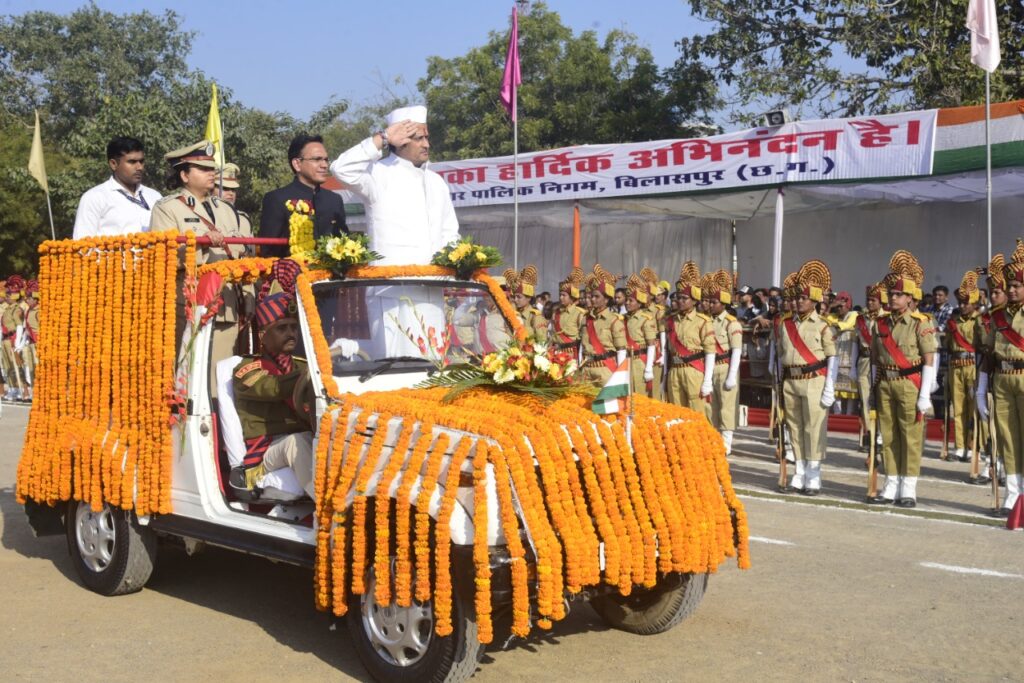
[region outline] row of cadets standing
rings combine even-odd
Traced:
[[[0,282],[0,364],[0,369],[5,387],[3,399],[28,401],[32,400],[32,385],[34,380],[36,361],[36,344],[39,332],[38,297],[38,282],[34,280],[25,281],[20,275],[13,275]]]
[[[882,493],[868,500],[874,504],[895,504],[901,507],[916,507],[916,484],[919,476],[924,442],[925,415],[932,409],[930,397],[936,375],[935,356],[937,349],[933,320],[915,309],[914,302],[921,300],[924,271],[911,253],[901,250],[893,255],[889,265],[890,272],[883,280],[888,290],[891,315],[878,318],[872,345],[872,362],[874,367],[873,398],[876,403],[882,440],[885,481]]]
[[[1009,262],[999,270],[999,262],[990,263],[990,287],[992,283],[993,267],[1002,274],[1002,292],[1006,297],[1005,305],[998,305],[993,309],[985,334],[985,357],[979,377],[976,400],[983,419],[988,419],[989,411],[984,399],[988,393],[990,382],[998,453],[1002,455],[1006,476],[1006,488],[1002,506],[995,513],[1006,518],[1020,497],[1024,467],[1024,313],[1021,308],[1024,301],[1024,242],[1019,240]]]
[[[784,492],[797,492],[812,496],[821,492],[821,464],[827,449],[827,413],[835,399],[834,386],[837,367],[832,328],[816,311],[816,305],[822,301],[831,284],[831,275],[826,265],[818,260],[810,260],[802,266],[787,288],[787,294],[794,302],[794,311],[782,316],[775,331],[775,351],[782,373],[782,397],[785,415],[785,426],[788,431],[795,460],[795,472]]]

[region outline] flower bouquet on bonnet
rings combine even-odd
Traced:
[[[453,268],[460,279],[469,279],[474,272],[502,264],[502,257],[497,248],[474,243],[472,237],[467,236],[450,243],[434,254],[431,260],[431,264],[445,267]]]

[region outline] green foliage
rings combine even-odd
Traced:
[[[519,18],[522,83],[519,90],[519,148],[527,151],[590,143],[606,143],[677,137],[691,133],[693,123],[710,124],[709,112],[715,105],[715,86],[705,75],[678,86],[661,75],[649,50],[638,44],[634,35],[617,30],[609,32],[602,42],[592,30],[576,35],[542,2],[536,2]],[[512,154],[509,116],[498,100],[508,41],[508,29],[490,32],[487,43],[453,59],[428,58],[427,75],[417,84],[429,105],[432,157],[440,159],[464,158]]]
[[[967,0],[689,0],[695,15],[712,23],[712,33],[678,41],[681,55],[674,68],[682,76],[691,69],[709,72],[729,90],[734,119],[750,122],[766,109],[789,105],[798,116],[840,117],[905,110],[978,104],[984,102],[984,72],[970,62],[970,33],[965,27]],[[992,101],[1024,97],[1024,5],[1018,0],[996,0],[1003,60],[992,80]]]

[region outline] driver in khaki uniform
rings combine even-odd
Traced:
[[[298,342],[299,326],[294,295],[276,290],[257,304],[256,319],[260,332],[262,354],[258,357],[245,357],[235,368],[232,381],[235,406],[241,422],[246,451],[242,466],[244,482],[232,480],[232,484],[250,490],[256,488],[265,473],[288,467],[293,470],[297,481],[311,498],[315,497],[312,442],[312,401],[305,395],[309,386],[307,361],[292,355]]]

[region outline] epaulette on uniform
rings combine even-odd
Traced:
[[[935,320],[929,315],[919,311],[912,311],[910,316],[918,320],[925,321],[931,321]]]
[[[727,321],[733,322],[738,320],[738,318],[734,315],[730,313],[726,313],[725,317]]]
[[[697,314],[698,316],[706,321],[711,322],[713,319],[708,315],[702,312],[698,312]]]

